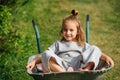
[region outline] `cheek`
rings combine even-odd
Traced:
[[[77,35],[78,35],[78,34],[77,30],[76,32],[73,33]]]

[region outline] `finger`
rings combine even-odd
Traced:
[[[27,64],[26,69],[31,69],[32,65],[31,67],[31,64]]]
[[[111,63],[110,63],[113,68],[114,66],[114,62],[112,60]]]
[[[30,66],[26,65],[26,69],[30,68],[28,67]]]
[[[109,61],[106,61],[106,62],[108,65],[109,67],[111,65]]]
[[[35,67],[33,66],[31,66],[30,69],[31,70]]]
[[[114,62],[112,61],[107,61],[108,66],[110,66],[114,67]]]

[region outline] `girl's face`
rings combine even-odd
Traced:
[[[76,37],[77,35],[77,26],[75,22],[71,21],[66,21],[68,22],[65,22],[63,27],[62,34],[65,40],[69,42],[72,41],[77,41]]]

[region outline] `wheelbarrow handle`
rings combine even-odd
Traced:
[[[90,38],[89,40],[90,36],[90,32],[89,19],[89,15],[87,15],[86,18],[86,42],[89,43],[90,43]]]
[[[37,43],[38,53],[39,53],[43,52],[41,50],[40,41],[40,37],[37,25],[36,24],[35,20],[32,20],[32,22],[36,36]]]

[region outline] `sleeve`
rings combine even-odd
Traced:
[[[58,41],[54,42],[48,49],[48,50],[52,50],[55,54],[57,52],[58,46]]]

